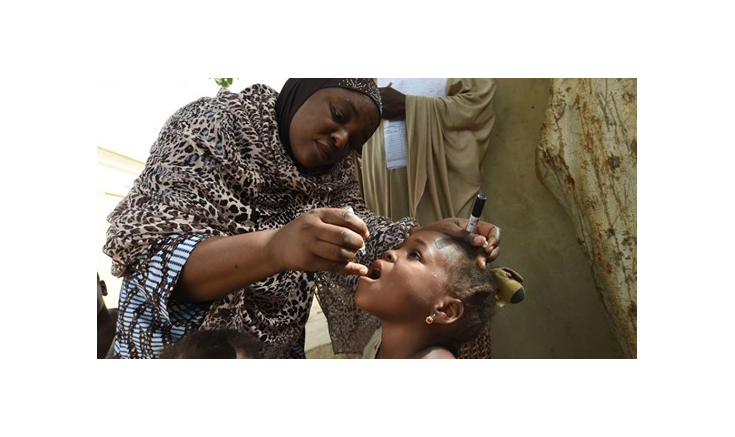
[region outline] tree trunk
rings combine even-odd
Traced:
[[[624,351],[627,357],[637,358],[637,79],[553,79],[550,100],[540,138],[536,159],[538,177],[562,205],[574,223],[578,241],[590,260],[597,285]]]

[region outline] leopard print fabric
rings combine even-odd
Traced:
[[[169,235],[227,236],[270,229],[278,229],[309,210],[322,207],[342,207],[349,204],[368,226],[371,236],[366,244],[367,253],[357,260],[367,265],[384,251],[398,246],[408,235],[408,230],[417,223],[410,218],[395,222],[371,213],[363,202],[354,170],[355,161],[352,156],[333,166],[329,173],[317,176],[301,175],[279,139],[275,110],[277,91],[259,83],[236,94],[222,89],[215,98],[202,98],[180,109],[167,122],[153,146],[145,167],[130,192],[108,217],[110,224],[104,251],[113,261],[112,273],[131,280],[136,272],[144,269],[150,256],[163,248],[169,250],[163,243]],[[378,325],[378,320],[357,308],[352,300],[357,278],[338,274],[286,271],[237,291],[211,304],[202,324],[201,329],[232,328],[249,331],[264,342],[263,357],[270,358],[293,356],[293,350],[303,346],[303,335],[314,291],[318,290],[336,352],[359,352]],[[175,284],[167,284],[169,293]]]

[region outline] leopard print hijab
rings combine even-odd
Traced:
[[[363,203],[355,175],[353,156],[334,164],[326,175],[302,176],[280,140],[276,104],[278,93],[264,85],[255,85],[236,94],[222,89],[215,98],[202,98],[177,111],[167,122],[161,131],[143,171],[128,194],[107,218],[111,225],[103,251],[113,260],[112,274],[134,280],[147,269],[148,258],[163,247],[163,242],[170,234],[213,236],[227,236],[281,227],[300,215],[314,208],[353,205],[355,212],[365,220],[373,237],[368,247],[373,247],[361,262],[368,263],[406,238],[408,229],[416,223],[409,219],[394,223],[371,213]],[[264,342],[264,357],[286,357],[303,336],[314,287],[324,292],[322,307],[328,317],[335,351],[359,352],[377,326],[377,320],[356,308],[352,298],[356,277],[308,272],[287,271],[241,289],[212,304],[202,326],[206,329],[232,328],[250,331]],[[170,294],[170,289],[157,291]],[[379,97],[372,99],[379,105]]]
[[[104,252],[113,259],[113,275],[124,276],[137,271],[136,262],[145,249],[171,234],[201,234],[207,236],[224,236],[279,227],[289,221],[284,219],[305,208],[316,207],[313,199],[324,199],[342,186],[352,170],[352,160],[348,159],[334,165],[329,173],[313,177],[302,176],[280,141],[274,106],[278,94],[268,86],[257,84],[236,94],[222,89],[215,98],[202,98],[177,111],[166,123],[152,149],[145,167],[130,192],[108,217],[110,223]]]
[[[378,88],[373,80],[369,79],[288,79],[284,85],[277,100],[276,107],[280,137],[283,144],[290,152],[290,141],[289,128],[294,115],[304,102],[313,94],[320,89],[334,87],[344,88],[359,92],[368,96],[374,102],[378,109],[379,117],[382,116],[382,104]]]

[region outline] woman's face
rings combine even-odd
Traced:
[[[298,163],[307,168],[330,166],[346,158],[352,150],[361,152],[362,147],[372,134],[379,122],[378,108],[369,97],[361,93],[341,88],[324,88],[311,95],[295,113],[290,125],[289,132],[292,152]]]
[[[425,230],[413,233],[399,249],[385,252],[382,257],[371,265],[367,276],[360,277],[355,297],[356,305],[385,321],[407,321],[414,320],[422,324],[432,310],[434,302],[446,293],[449,268],[453,259],[459,254],[459,249],[452,238],[438,232]]]

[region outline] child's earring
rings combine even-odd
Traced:
[[[431,314],[433,315],[427,316],[425,320],[428,325],[432,324],[436,315],[436,313]]]

